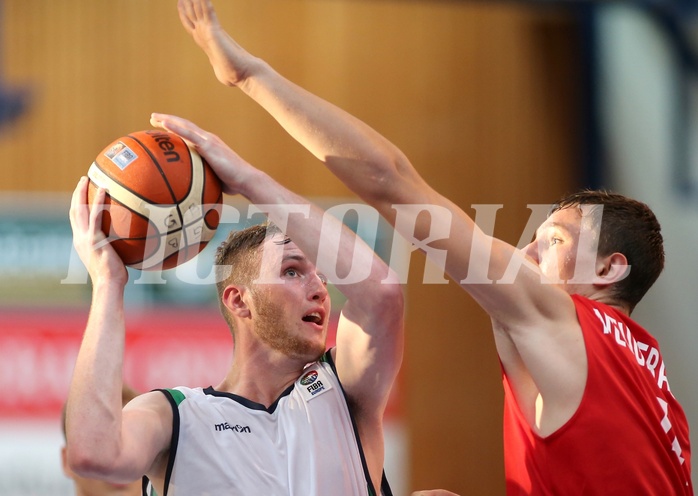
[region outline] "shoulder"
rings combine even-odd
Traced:
[[[168,393],[163,394],[166,390],[154,390],[149,392],[141,394],[132,400],[125,406],[123,410],[125,414],[139,415],[144,416],[148,414],[154,415],[162,419],[172,419],[171,397]]]
[[[192,388],[181,386],[177,386],[179,387],[158,389],[151,392],[163,395],[169,402],[178,405],[188,398],[192,398],[196,397],[205,396],[205,391],[201,388]]]

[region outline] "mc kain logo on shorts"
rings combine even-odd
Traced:
[[[324,390],[325,387],[321,380],[318,379],[318,372],[314,370],[311,370],[304,375],[300,380],[301,385],[306,386],[306,390],[312,395],[314,395]]]

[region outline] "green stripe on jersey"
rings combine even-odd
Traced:
[[[166,390],[170,393],[176,404],[178,406],[186,399],[185,395],[180,391],[175,389],[168,389]]]

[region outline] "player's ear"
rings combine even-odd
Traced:
[[[230,285],[224,289],[222,297],[222,302],[229,311],[234,315],[240,318],[248,318],[250,315],[250,309],[247,300],[248,293],[246,286]]]
[[[69,478],[73,478],[73,473],[69,466],[68,462],[67,461],[67,448],[65,445],[61,447],[61,462],[63,471],[65,475]]]
[[[626,257],[621,253],[615,252],[610,255],[603,257],[599,257],[597,261],[596,274],[597,284],[605,285],[609,285],[620,281],[629,275],[631,268]]]

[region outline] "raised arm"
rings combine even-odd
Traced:
[[[397,147],[369,126],[338,107],[303,89],[276,72],[269,64],[247,52],[224,31],[209,0],[179,0],[180,18],[185,28],[208,56],[217,78],[224,84],[238,87],[274,117],[284,129],[325,164],[339,179],[386,218],[408,239],[427,240],[435,222],[444,224],[449,235],[431,244],[448,252],[446,271],[457,282],[467,278],[471,257],[471,247],[475,241],[474,254],[495,254],[484,262],[490,264],[489,276],[494,279],[504,274],[512,258],[524,256],[515,247],[492,238],[481,231],[469,215],[426,183],[406,157]],[[520,272],[536,278],[533,284],[527,284],[525,276],[516,282],[530,287],[531,293],[522,306],[515,303],[518,291],[501,291],[490,284],[464,285],[496,320],[508,320],[527,317],[518,308],[530,310],[528,298],[538,299],[539,279],[537,269],[528,264],[522,264]],[[396,223],[397,205],[404,204],[430,205],[443,212],[430,223],[421,216],[416,223]],[[549,287],[543,289],[540,304],[550,298]]]
[[[498,350],[507,372],[520,379],[520,388],[532,403],[539,393],[551,399],[562,398],[567,405],[570,390],[581,396],[586,375],[584,349],[571,298],[565,291],[554,285],[545,283],[540,270],[524,252],[483,232],[465,211],[429,186],[399,149],[369,126],[335,106],[299,87],[278,73],[268,64],[244,50],[223,30],[209,0],[179,0],[181,22],[208,57],[219,81],[226,85],[238,87],[274,117],[286,131],[318,158],[343,182],[366,202],[377,209],[403,236],[418,243],[429,238],[433,229],[440,227],[443,234],[429,244],[429,248],[447,253],[445,268],[450,277],[468,291],[493,319]],[[516,269],[516,277],[506,284],[472,282],[467,279],[472,266],[491,280],[499,280],[511,265]],[[425,205],[437,214],[429,221],[427,216],[417,216],[404,223],[405,204]]]
[[[419,245],[428,254],[445,253],[445,272],[469,293],[492,318],[498,353],[531,422],[546,432],[545,423],[553,429],[576,408],[586,382],[586,355],[573,303],[569,295],[560,287],[546,282],[539,268],[530,255],[482,231],[465,211],[429,186],[399,149],[369,126],[335,106],[299,87],[279,74],[265,62],[245,51],[222,29],[209,0],[179,0],[181,22],[209,58],[217,78],[224,84],[238,87],[272,115],[286,131],[324,163],[339,179],[390,222],[401,235]],[[506,283],[484,283],[467,279],[472,267],[491,281],[500,280],[511,266],[516,274]],[[422,208],[431,210],[431,217],[414,213]],[[546,415],[541,414],[540,397],[546,401]],[[419,206],[411,209],[407,205]]]
[[[170,445],[172,415],[164,396],[158,393],[147,393],[138,398],[122,412],[122,381],[125,328],[123,296],[128,276],[125,267],[105,238],[100,228],[104,191],[100,190],[91,209],[87,204],[87,178],[82,177],[73,194],[70,215],[74,245],[81,259],[88,269],[93,285],[92,303],[87,325],[77,359],[69,391],[66,414],[66,430],[68,462],[74,472],[85,477],[102,479],[117,483],[134,481],[147,473],[156,477],[155,463],[159,454]]]
[[[319,159],[345,184],[392,223],[396,223],[397,205],[408,204],[437,206],[444,214],[436,220],[446,224],[446,232],[452,235],[433,244],[438,248],[459,247],[450,251],[448,272],[458,282],[466,277],[469,261],[470,247],[474,236],[488,247],[492,240],[479,231],[473,221],[463,210],[431,188],[422,178],[403,153],[393,144],[369,126],[345,111],[300,87],[282,76],[264,61],[250,54],[224,31],[209,0],[179,0],[180,18],[185,28],[208,56],[217,78],[224,84],[240,88],[277,120],[286,131]],[[415,238],[420,240],[428,238],[432,225],[420,215],[418,224],[400,223],[395,227],[409,239]],[[514,247],[502,247],[508,252]]]
[[[342,181],[363,198],[374,199],[368,203],[380,202],[380,213],[390,218],[393,204],[420,195],[419,189],[426,186],[402,152],[390,142],[366,124],[341,109],[303,89],[278,73],[266,62],[250,54],[226,33],[220,24],[210,0],[180,0],[178,5],[181,21],[187,31],[207,55],[219,81],[225,85],[238,87],[262,107],[292,136],[333,171]],[[410,191],[402,193],[407,186]]]

